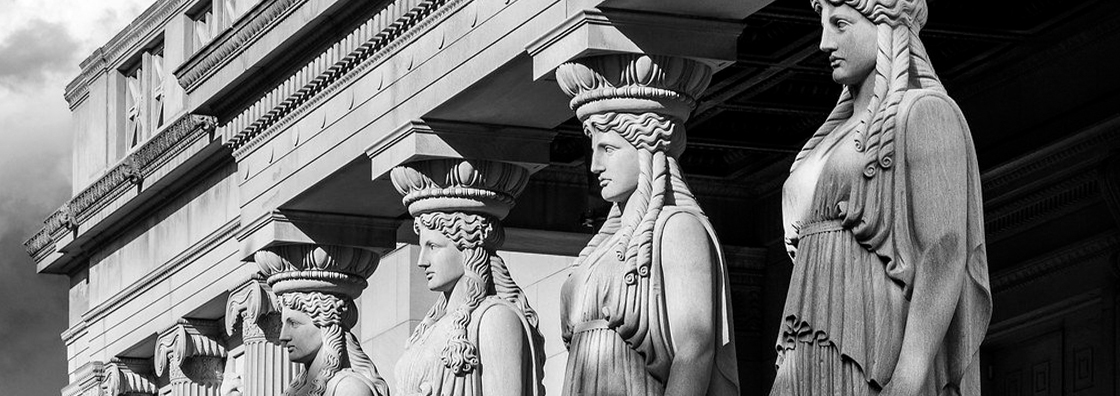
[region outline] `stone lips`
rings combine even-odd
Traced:
[[[609,112],[640,113],[653,112],[670,116],[683,122],[688,119],[690,112],[696,107],[697,99],[710,82],[713,72],[710,66],[698,61],[681,58],[651,55],[636,55],[613,55],[584,58],[560,65],[556,71],[557,81],[563,91],[572,98],[570,106],[581,121],[593,114]]]
[[[528,170],[515,164],[487,161],[477,161],[461,159],[442,159],[410,163],[394,168],[390,174],[393,184],[404,197],[402,201],[413,217],[424,213],[435,212],[462,212],[488,215],[500,219],[506,217],[514,204],[515,198],[527,185],[530,174]]]
[[[298,244],[269,247],[254,253],[254,260],[260,267],[262,273],[275,294],[279,295],[292,292],[320,292],[334,294],[354,299],[358,297],[367,285],[366,279],[375,271],[381,257],[373,251],[360,248],[343,246]]]

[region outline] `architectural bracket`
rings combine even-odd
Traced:
[[[240,244],[240,259],[251,261],[254,253],[264,248],[281,245],[304,243],[311,244],[322,244],[368,248],[376,248],[391,249],[395,247],[397,230],[400,226],[401,220],[364,216],[360,216],[307,212],[290,210],[274,210],[246,225],[237,233],[236,238]]]
[[[372,174],[374,179],[385,177],[395,167],[406,163],[428,159],[447,158],[480,159],[518,164],[533,173],[549,165],[549,153],[551,142],[557,131],[552,130],[520,127],[430,120],[415,120],[406,123],[365,150],[372,163]]]
[[[529,44],[526,49],[533,60],[533,79],[538,80],[552,73],[559,65],[581,57],[614,53],[625,53],[672,56],[695,59],[711,65],[717,71],[731,64],[737,57],[737,40],[744,28],[742,21],[708,18],[701,18],[621,10],[607,10],[589,9],[577,12],[555,28]]]

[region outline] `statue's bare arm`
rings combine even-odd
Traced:
[[[378,395],[364,383],[360,380],[355,378],[348,377],[340,380],[332,396],[389,396],[387,395]]]
[[[480,319],[479,328],[479,356],[481,367],[482,394],[486,396],[521,396],[525,394],[523,389],[525,369],[535,363],[528,358],[528,342],[518,313],[500,305],[487,310]]]
[[[954,314],[966,276],[968,173],[965,133],[954,108],[941,97],[927,96],[916,100],[908,113],[905,147],[909,184],[912,207],[898,215],[909,215],[916,240],[915,274],[901,353],[891,381],[886,386],[882,395],[915,395],[928,375]]]
[[[670,218],[665,225],[661,250],[665,294],[670,336],[675,353],[665,391],[666,396],[692,395],[703,394],[708,388],[714,361],[715,347],[714,331],[715,269],[716,262],[708,233],[702,224],[693,216],[677,215]]]

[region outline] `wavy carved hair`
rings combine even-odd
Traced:
[[[856,150],[866,154],[865,176],[871,178],[881,169],[891,168],[893,161],[896,117],[905,92],[909,89],[922,88],[944,92],[944,88],[931,65],[927,52],[919,37],[919,32],[926,22],[928,14],[926,0],[813,0],[811,4],[819,14],[822,1],[835,5],[848,5],[877,25],[877,40],[878,52],[874,74],[875,81],[872,95],[867,109],[861,114],[856,129]],[[809,140],[797,156],[791,168],[791,173],[809,153],[830,133],[854,114],[853,104],[854,96],[850,87],[845,86],[836,105],[826,120]]]
[[[306,369],[297,374],[285,393],[285,396],[305,395],[310,396],[320,396],[324,394],[328,382],[343,368],[350,368],[374,382],[375,386],[387,392],[387,386],[370,359],[361,348],[357,339],[350,330],[357,323],[357,309],[352,299],[321,292],[293,292],[280,295],[280,300],[285,307],[305,313],[311,318],[314,325],[321,330],[323,341],[319,354],[324,354],[323,368],[313,378],[309,378]]]
[[[504,231],[500,223],[489,216],[459,212],[432,212],[421,214],[415,218],[414,231],[418,234],[422,228],[439,232],[450,240],[463,254],[464,275],[458,282],[465,282],[467,300],[453,312],[453,324],[447,344],[441,352],[441,359],[444,365],[456,375],[464,375],[479,367],[478,348],[469,340],[467,328],[473,312],[487,296],[496,295],[511,303],[518,308],[531,326],[533,339],[529,340],[539,349],[544,341],[537,328],[538,319],[518,285],[513,281],[503,260],[496,253],[496,249],[504,242]],[[410,346],[421,340],[434,324],[446,314],[447,300],[442,293],[414,331],[408,342]]]
[[[693,209],[699,213],[703,213],[686,183],[677,161],[685,147],[685,129],[681,121],[652,112],[638,114],[617,112],[590,115],[583,123],[585,134],[616,132],[638,149],[639,180],[637,188],[623,212],[618,204],[614,204],[605,223],[581,252],[573,265],[580,266],[592,253],[612,247],[602,245],[613,236],[619,234],[618,251],[623,253],[627,268],[624,280],[629,285],[635,284],[639,277],[649,276],[649,267],[652,262],[654,227],[664,206],[671,205]]]

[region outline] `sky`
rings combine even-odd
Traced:
[[[59,334],[67,328],[67,291],[70,283],[65,276],[36,274],[34,262],[25,253],[22,243],[42,226],[42,220],[71,196],[71,115],[63,96],[65,85],[80,73],[78,64],[95,49],[103,45],[155,0],[0,0],[0,82],[0,388],[5,395],[58,395],[67,382],[65,349]]]

